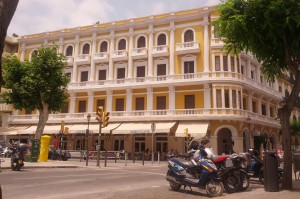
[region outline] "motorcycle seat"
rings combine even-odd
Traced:
[[[172,158],[172,161],[180,165],[185,168],[189,168],[195,166],[191,161],[186,160],[179,158]]]

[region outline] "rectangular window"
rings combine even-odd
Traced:
[[[137,69],[136,73],[137,71],[136,77],[145,77],[145,66],[139,66],[138,65]]]
[[[194,73],[194,61],[188,61],[184,62],[184,74],[187,74]]]
[[[230,57],[231,64],[230,62],[231,66],[231,71],[234,72],[235,72],[235,61],[234,57]]]
[[[98,99],[97,102],[97,107],[100,106],[104,107],[103,108],[104,111],[105,109],[105,100],[103,99]]]
[[[119,151],[124,150],[124,140],[120,139],[118,139],[114,141],[114,149],[115,151]]]
[[[137,112],[139,110],[144,110],[144,98],[142,97],[140,98],[136,98],[136,104],[135,104]]]
[[[228,60],[227,56],[223,56],[223,71],[228,71]]]
[[[124,111],[124,99],[122,98],[118,99],[116,99],[116,111]]]
[[[251,70],[251,79],[254,79],[254,71]]]
[[[98,73],[98,80],[106,80],[106,70],[99,70]]]
[[[239,58],[237,58],[237,72],[240,73],[240,64],[239,66],[240,62],[239,64]]]
[[[124,79],[125,77],[125,68],[118,68],[117,71],[117,79]]]
[[[221,91],[222,90],[218,89],[216,91],[216,102],[217,108],[222,108],[222,102]]]
[[[165,110],[166,108],[166,96],[159,96],[158,95],[157,100],[156,107],[157,105],[156,109],[159,110]]]
[[[270,108],[270,116],[273,117],[274,117],[274,110],[271,106]]]
[[[248,106],[247,107],[247,102],[246,98],[243,98],[243,110],[246,110]]]
[[[220,56],[215,56],[215,71],[220,71]]]
[[[238,91],[238,99],[239,109],[243,108],[242,107],[242,100],[241,91]]]
[[[229,108],[230,107],[229,98],[229,90],[225,90],[225,108]]]
[[[236,93],[236,92],[234,89],[232,92],[232,102],[233,108],[237,108],[236,104],[237,100],[236,96],[237,98]]]
[[[61,110],[61,113],[68,113],[68,108],[69,104],[67,102]]]
[[[214,38],[219,38],[219,37],[218,33],[216,29],[214,29],[213,35],[214,33]]]
[[[158,64],[157,67],[157,76],[165,76],[166,74],[166,64]]]
[[[81,82],[85,82],[88,81],[88,71],[82,71],[81,74]]]
[[[266,105],[262,104],[262,108],[261,106],[262,111],[262,115],[266,115]]]
[[[252,101],[252,112],[257,113],[257,111],[256,108],[257,110],[256,103],[255,101],[254,101]]]
[[[71,73],[69,72],[64,74],[66,75],[65,76],[69,77],[71,80]]]
[[[33,112],[31,110],[27,109],[25,109],[25,114],[27,115],[29,115]]]
[[[260,83],[263,83],[263,77],[264,76],[260,75]]]
[[[86,101],[79,101],[79,106],[78,111],[79,113],[86,112]]]
[[[195,96],[193,95],[185,95],[185,109],[194,109],[195,107]]]
[[[244,74],[244,65],[241,65],[241,74],[245,75]]]

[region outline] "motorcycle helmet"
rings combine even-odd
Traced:
[[[253,155],[257,157],[259,156],[259,152],[257,150],[253,149],[250,149],[248,150],[249,154]]]
[[[199,148],[199,143],[198,142],[193,140],[194,141],[191,141],[188,147],[188,150],[193,150],[191,149],[195,150],[198,150]]]

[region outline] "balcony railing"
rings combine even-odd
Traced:
[[[153,46],[152,51],[152,55],[153,57],[168,56],[169,54],[168,50],[168,46],[166,45],[162,45],[158,46]]]
[[[89,64],[91,60],[90,55],[88,54],[84,54],[77,56],[76,61],[77,64]]]
[[[191,42],[187,42],[181,43],[176,44],[176,53],[178,54],[195,53],[200,52],[200,47],[199,42],[195,41]]]
[[[140,59],[147,58],[147,49],[145,48],[135,48],[134,50],[133,48],[132,54],[133,55],[131,55],[133,59]]]
[[[0,112],[9,112],[13,111],[13,109],[12,105],[3,103],[0,103]]]
[[[69,66],[73,65],[74,61],[74,58],[71,56],[67,56],[65,59],[67,63],[68,67]]]
[[[111,56],[113,57],[111,58],[115,61],[123,61],[128,59],[127,51],[125,50],[116,50],[118,51],[114,51]]]
[[[100,63],[107,62],[109,61],[108,54],[107,52],[101,52],[94,54],[94,55],[93,59],[95,63]]]

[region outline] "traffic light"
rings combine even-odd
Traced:
[[[107,127],[109,123],[108,120],[109,122],[109,118],[110,112],[104,112],[103,119],[103,127]]]
[[[102,106],[98,106],[96,112],[96,116],[97,114],[96,119],[96,121],[97,119],[99,123],[102,123],[103,115],[103,107]]]

